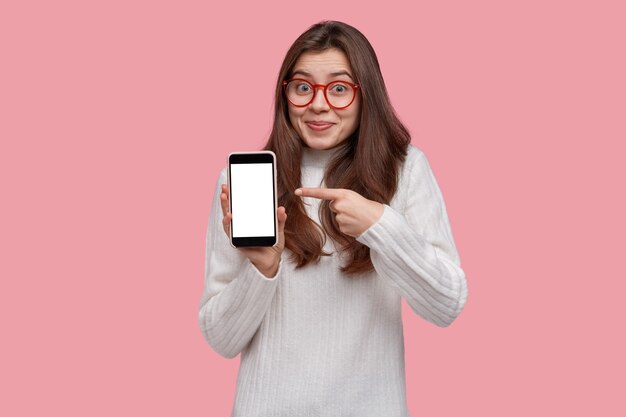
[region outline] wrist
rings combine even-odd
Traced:
[[[369,224],[366,229],[369,228],[378,222],[382,216],[384,212],[385,208],[384,204],[377,202],[375,202],[375,203],[371,212],[370,211]]]
[[[262,263],[253,263],[257,270],[267,278],[274,278],[277,274],[279,268],[280,260],[280,256],[271,262],[267,263],[260,264]]]

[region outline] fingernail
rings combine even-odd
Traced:
[[[299,196],[302,194],[302,190],[299,188],[295,190],[295,194]]]

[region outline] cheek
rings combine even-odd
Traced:
[[[351,122],[351,128],[352,126],[354,130],[358,127],[360,121],[360,117],[361,105],[360,100],[357,99],[353,104],[351,110],[350,118]]]
[[[359,109],[354,109],[357,110],[350,114],[349,118],[347,119],[349,127],[350,133],[352,133],[358,127],[360,120],[360,114],[358,110]]]
[[[298,123],[301,117],[303,112],[299,109],[291,107],[290,106],[288,112],[290,121],[293,127],[297,130],[299,130],[299,123]]]

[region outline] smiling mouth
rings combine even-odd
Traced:
[[[321,131],[327,129],[332,126],[334,125],[334,123],[324,122],[305,122],[307,126],[311,129],[315,131]]]
[[[319,125],[334,124],[333,122],[323,121],[320,120],[316,121],[306,121],[306,123],[314,124]]]
[[[318,132],[322,130],[325,130],[334,125],[334,123],[330,123],[310,122],[306,122],[306,124],[309,128],[310,129],[315,131]]]

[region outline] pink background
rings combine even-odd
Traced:
[[[412,133],[414,143],[426,153],[443,191],[469,288],[468,306],[452,326],[442,330],[418,318],[404,305],[408,402],[413,416],[626,415],[623,398],[626,370],[624,356],[625,220],[623,151],[626,138],[626,12],[621,1],[460,1],[416,2],[411,7],[389,1],[369,7],[363,1],[267,4],[185,1],[12,1],[0,5],[0,176],[2,197],[0,318],[2,334],[0,415],[109,416],[113,415],[188,416],[229,416],[239,359],[228,360],[215,354],[202,338],[196,318],[203,282],[205,232],[215,181],[229,151],[260,149],[269,134],[275,78],[287,48],[299,34],[321,19],[339,19],[360,28],[376,49],[395,109]]]

